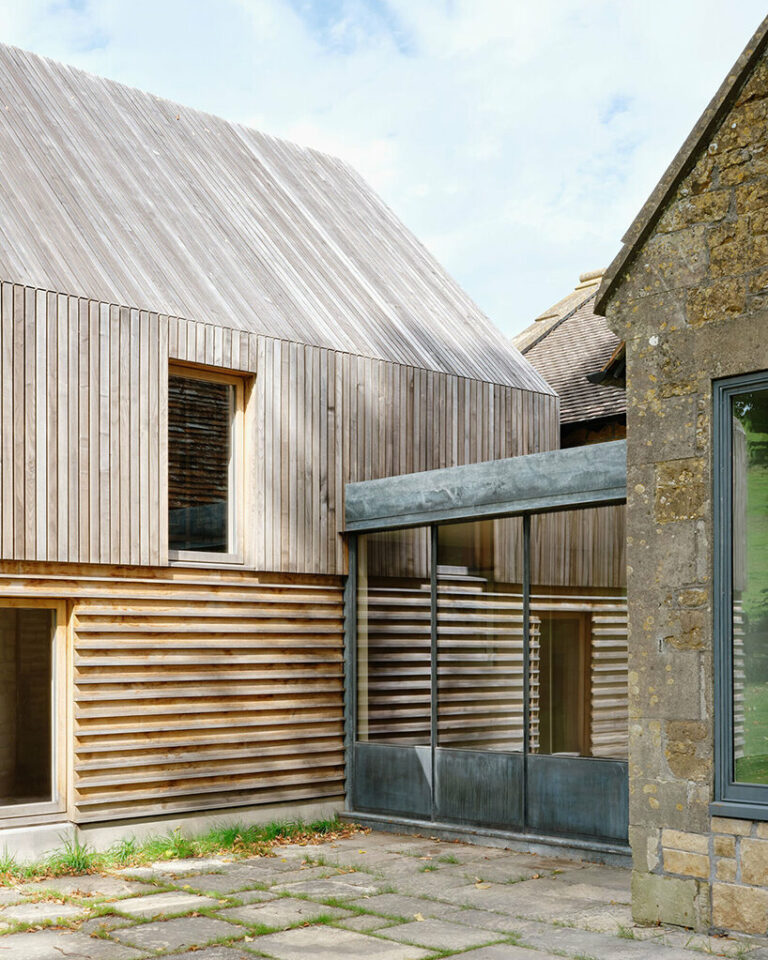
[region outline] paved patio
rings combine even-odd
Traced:
[[[629,908],[629,874],[627,870],[481,847],[373,832],[319,845],[278,847],[276,857],[231,861],[220,859],[165,862],[103,876],[71,877],[0,888],[0,960],[138,960],[161,953],[176,960],[253,960],[254,956],[287,960],[361,958],[368,960],[428,960],[448,956],[470,960],[542,960],[561,956],[581,960],[691,960],[701,953],[753,960],[768,960],[768,941],[708,937],[670,928],[633,926]]]

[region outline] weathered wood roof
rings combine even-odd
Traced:
[[[626,410],[625,390],[617,386],[589,381],[588,376],[601,371],[619,346],[620,340],[609,329],[605,319],[595,313],[595,298],[602,271],[583,275],[575,292],[580,294],[574,306],[572,299],[565,298],[543,314],[544,320],[537,320],[512,340],[522,351],[525,357],[547,381],[560,397],[560,423],[571,424],[624,414]],[[563,312],[564,303],[571,308]],[[588,296],[582,300],[586,287]]]
[[[622,238],[622,247],[605,272],[598,294],[595,309],[603,315],[612,290],[619,276],[639,252],[680,183],[693,167],[701,153],[708,145],[768,45],[768,15],[761,23],[723,82]]]
[[[349,352],[548,393],[550,389],[456,283],[353,170],[339,160],[12,47],[0,45],[0,277],[17,282]]]

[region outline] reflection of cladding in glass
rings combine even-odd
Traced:
[[[430,741],[431,682],[430,678],[431,650],[430,534],[428,527],[359,536],[358,543],[357,702],[358,706],[357,735],[359,740],[406,745],[428,745]]]
[[[52,673],[53,611],[23,608],[0,608],[0,658],[2,662],[0,708],[0,806],[52,800]]]
[[[768,596],[768,390],[756,390],[733,397],[732,461],[733,601],[732,615],[733,637],[733,722],[734,780],[744,783],[768,784]]]
[[[438,530],[437,589],[438,704],[438,742],[441,747],[516,752],[522,751],[524,722],[523,657],[523,602],[522,587],[523,557],[522,518],[476,521],[440,526]]]
[[[626,759],[628,743],[628,662],[625,563],[625,509],[624,505],[557,512],[531,518],[530,676],[530,751],[554,755]]]
[[[169,549],[227,553],[229,549],[229,477],[231,450],[231,427],[233,411],[233,386],[227,384],[186,377],[169,376],[168,446]]]

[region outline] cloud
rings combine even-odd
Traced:
[[[618,249],[621,236],[764,14],[761,0],[644,0],[444,0],[107,0],[22,0],[0,6],[1,38],[131,84],[342,156],[359,170],[503,330],[513,332],[572,287],[581,271],[606,265]]]

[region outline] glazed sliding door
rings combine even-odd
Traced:
[[[438,526],[436,536],[436,649],[437,693],[435,771],[435,817],[441,819],[515,829],[523,825],[524,659],[523,602],[523,520],[518,517]]]
[[[556,512],[530,518],[530,560],[531,566],[529,643],[531,667],[529,753],[527,768],[527,823],[535,831],[626,841],[628,810],[627,778],[628,694],[624,513],[623,505]]]
[[[431,556],[430,529],[425,527],[359,536],[357,548],[356,689],[356,735],[354,749],[354,776],[352,793],[355,809],[430,818],[432,803],[431,718],[432,703],[431,638]]]

